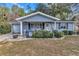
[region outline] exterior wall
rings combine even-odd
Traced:
[[[44,30],[51,31],[54,30],[55,27],[54,27],[54,23],[44,23]],[[28,23],[23,23],[23,32],[30,29],[28,29]],[[33,27],[31,27],[31,30],[33,31],[34,28]],[[42,29],[42,27],[40,29]],[[35,28],[35,29],[37,29]],[[40,23],[40,22],[39,22]],[[39,26],[39,25],[38,26]],[[34,26],[35,27],[35,26]],[[37,30],[38,30],[38,29]]]
[[[27,22],[23,22],[23,28],[22,26],[23,31],[23,35],[25,35],[27,30],[28,30],[28,23]]]
[[[59,31],[67,30],[70,31],[74,31],[75,27],[74,23],[72,22],[57,22],[56,25],[56,29]],[[60,23],[60,24],[59,25],[59,23]]]
[[[68,27],[66,22],[57,22],[57,27],[56,27],[58,31],[60,31],[67,30],[67,26]]]
[[[24,23],[23,24],[23,30],[28,30],[28,23],[26,22]]]
[[[43,30],[51,31],[51,33],[54,29],[54,24],[52,23],[45,23],[45,29]]]
[[[36,23],[31,23],[31,30],[33,31],[38,30],[42,30],[43,28],[43,23],[38,22],[40,23],[34,22]]]
[[[55,22],[47,22],[49,23],[45,22],[44,29],[45,30],[53,32],[51,31],[55,30],[60,31],[66,30],[73,31],[75,30],[75,24],[73,22],[57,22],[53,21]],[[29,30],[28,27],[28,22],[22,22],[22,33],[21,30],[21,24],[19,23],[12,24],[12,32],[14,33],[18,33],[19,34],[24,33],[21,35],[26,34],[26,31]],[[64,29],[65,28],[60,28],[58,27],[64,25],[66,25],[68,27]],[[60,25],[58,24],[60,23]],[[56,29],[55,27],[56,25]],[[39,23],[40,23],[40,22],[39,21]],[[32,29],[32,28],[31,27],[31,29]]]
[[[12,33],[17,34],[15,33],[20,34],[20,24],[12,24]]]
[[[75,24],[73,23],[68,23],[68,30],[70,31],[74,31],[75,29]]]
[[[54,20],[55,19],[51,19],[47,17],[40,15],[34,15],[36,16],[32,16],[24,19],[21,21],[32,22],[53,22]]]

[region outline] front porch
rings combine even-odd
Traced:
[[[34,31],[43,30],[51,31],[51,33],[53,29],[54,31],[54,22],[50,23],[52,22],[21,22],[20,25],[20,30],[21,28],[20,32],[21,36],[28,36],[26,37],[30,36],[31,38],[32,35],[33,30]]]
[[[30,36],[31,38],[33,31],[44,30],[46,30],[52,32],[54,30],[61,31],[66,30],[70,31],[74,31],[74,24],[71,22],[65,22],[67,21],[58,22],[60,21],[56,22],[58,21],[48,22],[30,22],[22,21],[12,24],[12,31],[11,29],[12,33],[12,34],[16,34],[22,36],[29,37]]]

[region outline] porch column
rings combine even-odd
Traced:
[[[43,21],[42,25],[43,23],[43,31],[45,28],[45,23]]]
[[[76,28],[74,27],[76,26],[74,22],[73,23],[73,30],[74,32]]]
[[[11,34],[13,34],[13,27],[11,23]]]
[[[56,30],[56,20],[54,23],[54,30]]]
[[[22,22],[21,20],[20,25],[20,33],[22,36],[23,32],[22,34],[23,30],[22,27],[23,29]]]

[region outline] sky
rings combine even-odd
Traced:
[[[27,5],[29,5],[33,11],[34,9],[35,11],[36,6],[37,8],[37,3],[0,3],[0,6],[5,6],[9,8],[10,8],[14,5],[18,5],[18,7],[23,8],[26,13],[28,12]],[[76,6],[72,6],[71,10],[72,8],[72,11],[77,12],[79,11],[79,4],[76,4]],[[74,4],[73,3],[73,5],[74,5]]]
[[[34,11],[37,5],[36,3],[6,3],[0,3],[0,6],[5,6],[9,8],[10,8],[14,5],[19,5],[17,6],[23,8],[25,12],[28,12],[27,7],[28,4],[29,4],[30,8],[31,7]]]

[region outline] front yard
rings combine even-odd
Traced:
[[[67,56],[72,55],[79,55],[79,36],[68,36],[62,40],[46,40],[48,39],[44,40],[45,39],[38,40],[40,39],[34,40],[30,40],[16,41],[10,41],[12,42],[8,41],[4,41],[0,42],[0,55],[9,55],[13,56],[17,55],[21,56],[19,55],[24,56],[29,55],[29,56],[33,55],[34,56],[52,56],[57,55],[55,56],[60,55],[69,55]]]

